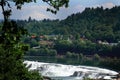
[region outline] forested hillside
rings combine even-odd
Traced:
[[[86,38],[92,40],[96,41],[97,40],[105,40],[109,42],[119,41],[120,39],[120,24],[119,26],[120,22],[120,7],[115,7],[111,9],[103,9],[103,7],[99,8],[95,8],[97,9],[90,8],[86,8],[84,12],[80,13],[74,14],[70,16],[66,19],[63,21],[62,21],[63,23],[69,25],[67,26],[72,27],[71,32],[73,32],[73,31],[78,33],[81,34],[85,35]]]
[[[60,20],[52,20],[46,19],[39,21],[37,21],[33,19],[31,19],[31,16],[28,20],[24,21],[18,20],[18,23],[28,29],[29,33],[37,36],[42,35],[71,35],[75,37],[76,36],[84,37],[92,41],[98,41],[98,40],[110,42],[116,42],[120,41],[120,11],[120,7],[117,7],[117,6],[110,9],[106,8],[107,9],[103,9],[103,7],[93,8],[87,8],[81,13],[73,14],[68,17],[64,20],[58,21]]]

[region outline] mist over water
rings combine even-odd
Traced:
[[[67,65],[52,63],[47,63],[32,61],[24,61],[25,64],[27,64],[26,67],[31,66],[29,69],[30,70],[38,70],[39,72],[42,76],[46,76],[56,80],[60,79],[65,80],[83,80],[85,78],[98,79],[102,78],[107,79],[112,79],[110,78],[118,74],[117,72],[110,70],[96,67],[82,66]]]

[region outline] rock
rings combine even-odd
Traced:
[[[72,77],[79,77],[83,75],[83,72],[79,71],[75,71],[73,74],[73,75],[70,76]]]
[[[118,75],[117,73],[117,80],[120,80],[120,71]]]
[[[46,80],[53,80],[49,77],[43,76],[43,79]]]

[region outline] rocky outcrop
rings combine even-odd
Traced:
[[[120,71],[118,75],[117,73],[117,78],[116,76],[117,80],[120,80]]]
[[[46,80],[53,80],[49,77],[43,76],[43,79]]]
[[[73,73],[74,74],[69,77],[82,77],[84,79],[85,78],[89,78],[93,80],[120,80],[120,74],[114,75],[107,74],[103,73],[99,73],[85,72],[80,71],[76,71]],[[90,75],[94,75],[94,78],[90,76]]]
[[[73,75],[70,76],[72,77],[79,77],[83,75],[83,72],[79,71],[75,71],[73,74]]]

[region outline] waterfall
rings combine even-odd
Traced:
[[[118,74],[117,72],[110,70],[96,67],[82,66],[78,65],[80,66],[68,65],[67,65],[52,63],[46,63],[34,61],[24,61],[24,64],[26,64],[26,67],[30,66],[29,69],[30,70],[38,70],[40,74],[41,73],[44,77],[45,76],[58,80],[56,79],[69,80],[82,80],[84,78],[98,79],[102,78],[107,79],[105,78],[110,79],[114,76]]]

